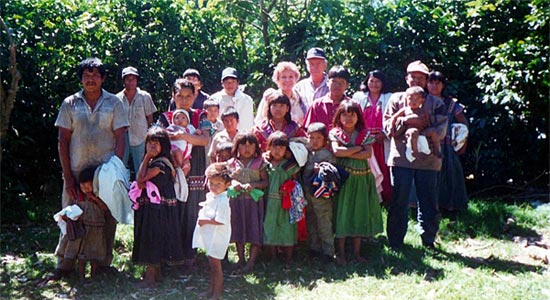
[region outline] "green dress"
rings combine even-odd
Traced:
[[[337,158],[336,165],[346,170],[349,174],[349,176],[336,196],[334,225],[336,238],[353,237],[364,237],[374,235],[383,231],[383,226],[381,214],[381,210],[376,189],[375,179],[369,168],[368,160],[363,160],[348,158]],[[340,128],[334,128],[331,132],[331,140],[338,141],[341,145],[349,147],[360,145],[365,141],[365,133],[355,131],[350,139],[344,136]]]
[[[282,199],[279,193],[279,189],[285,181],[292,178],[292,175],[299,171],[299,167],[294,160],[288,161],[285,159],[275,167],[270,163],[268,163],[267,171],[269,178],[268,196],[266,205],[266,209],[264,223],[264,245],[279,246],[294,246],[297,242],[297,224],[290,224],[289,210],[282,209]]]

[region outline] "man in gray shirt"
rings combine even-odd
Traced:
[[[81,171],[87,167],[99,165],[107,161],[115,154],[122,160],[125,149],[125,143],[126,129],[129,125],[126,111],[120,98],[106,91],[102,87],[106,73],[104,64],[97,58],[89,58],[82,61],[77,68],[77,74],[82,86],[82,90],[66,98],[61,105],[55,125],[58,129],[59,134],[58,141],[59,156],[63,174],[62,208],[74,204],[78,198],[79,188],[77,177]],[[104,230],[106,245],[106,259],[98,264],[104,268],[109,267],[112,261],[112,251],[116,226],[116,220],[107,212]],[[59,258],[57,263],[56,272],[46,280],[57,280],[74,272],[75,260]]]

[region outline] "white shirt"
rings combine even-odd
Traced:
[[[234,96],[228,96],[224,89],[212,95],[211,98],[219,104],[220,108],[220,114],[223,114],[226,108],[232,106],[236,109],[239,115],[239,119],[238,130],[242,131],[251,130],[254,126],[254,115],[253,111],[254,103],[252,98],[248,95],[237,89]]]
[[[192,247],[195,248],[201,248],[206,250],[206,254],[220,260],[224,258],[228,247],[231,235],[231,210],[226,190],[225,192],[215,195],[210,192],[206,194],[206,201],[198,204],[202,207],[198,214],[197,222],[194,233]],[[198,220],[202,220],[213,220],[222,224],[220,225],[207,224],[202,226],[198,226]]]

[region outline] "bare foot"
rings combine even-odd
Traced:
[[[221,300],[221,295],[214,295],[216,294],[212,295],[209,299],[210,300]]]

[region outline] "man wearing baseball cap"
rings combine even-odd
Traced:
[[[237,111],[239,115],[238,131],[250,131],[254,126],[254,118],[253,109],[254,103],[251,97],[243,92],[239,88],[239,79],[237,70],[231,67],[227,67],[222,72],[221,78],[222,90],[212,95],[211,98],[219,104],[219,111],[223,114],[228,107],[234,107]]]
[[[189,68],[183,72],[182,78],[187,80],[191,82],[195,88],[195,100],[192,107],[194,109],[203,109],[203,104],[206,99],[208,99],[209,95],[203,91],[202,92],[202,87],[201,76],[198,70]],[[176,109],[174,100],[172,99],[170,100],[169,109],[170,111],[174,111]]]
[[[301,80],[295,85],[294,89],[300,97],[302,102],[308,107],[312,104],[314,100],[325,96],[329,91],[325,72],[327,67],[327,60],[323,49],[315,47],[308,50],[306,57],[306,66],[309,73],[310,77]]]
[[[148,92],[137,87],[139,76],[138,70],[134,67],[130,66],[122,69],[122,81],[125,88],[116,95],[123,101],[125,109],[127,110],[128,118],[130,125],[127,131],[126,142],[127,146],[124,155],[123,161],[127,166],[130,156],[132,157],[133,169],[136,174],[143,158],[145,149],[145,140],[148,128],[153,123],[153,115],[157,110],[151,96]]]
[[[419,232],[424,246],[433,249],[435,237],[438,230],[440,216],[438,208],[438,193],[437,178],[443,161],[433,153],[424,157],[419,157],[412,162],[407,159],[405,154],[406,146],[406,139],[405,134],[394,134],[399,126],[427,128],[423,131],[435,131],[441,139],[445,136],[447,123],[446,110],[444,103],[439,99],[427,94],[422,108],[429,116],[429,120],[418,122],[413,118],[399,116],[401,109],[407,106],[405,92],[393,93],[389,100],[383,116],[383,126],[391,141],[387,165],[389,166],[393,185],[392,196],[389,206],[387,222],[387,235],[391,249],[398,249],[402,247],[408,224],[409,197],[414,185],[416,189],[418,212],[417,216]],[[425,88],[429,72],[428,67],[420,61],[414,61],[408,65],[405,79],[409,87],[417,86]]]

